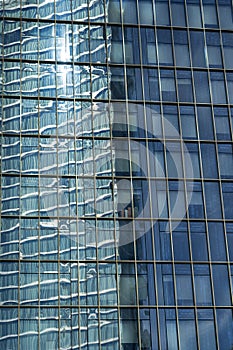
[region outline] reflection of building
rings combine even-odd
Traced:
[[[233,347],[232,314],[233,242],[232,181],[233,173],[232,140],[232,39],[233,31],[231,1],[170,0],[47,1],[27,2],[5,1],[1,9],[2,29],[0,44],[3,53],[1,83],[2,103],[1,128],[1,194],[0,347],[8,349],[31,349],[184,350],[229,350]]]

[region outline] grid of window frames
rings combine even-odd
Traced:
[[[187,350],[229,350],[233,349],[232,304],[233,282],[233,166],[232,144],[233,118],[233,12],[231,0],[174,0],[44,1],[5,1],[1,7],[1,101],[1,193],[0,346],[9,349],[36,349]]]

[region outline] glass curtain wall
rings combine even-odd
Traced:
[[[232,2],[228,0],[124,0],[10,1],[4,0],[0,5],[1,94],[0,139],[1,164],[0,307],[0,348],[13,349],[147,350],[233,350],[232,294],[233,290],[233,175],[233,119]]]

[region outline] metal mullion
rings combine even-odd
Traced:
[[[114,103],[112,107],[111,104],[110,79],[111,81],[110,74],[110,61],[108,58],[108,53],[109,55],[108,48],[107,38],[108,32],[108,26],[111,28],[108,23],[105,23],[105,30],[106,32],[105,39],[106,61],[107,69],[108,93],[108,99],[107,103],[108,105],[108,109],[106,112],[108,115],[109,129],[110,133],[109,138],[110,142],[111,164],[111,170],[112,192],[112,203],[113,217],[110,221],[110,223],[112,219],[113,224],[114,240],[114,247],[115,259],[113,263],[116,269],[116,284],[117,304],[115,307],[117,310],[117,323],[118,345],[118,350],[120,350],[121,345],[121,323],[120,312],[121,308],[120,301],[120,287],[119,289],[120,281],[120,276],[119,271],[120,263],[118,259],[118,250],[119,240],[117,243],[117,231],[116,233],[117,227],[118,219],[116,215],[115,204],[114,186],[115,182],[115,176],[114,171],[115,167],[113,155],[114,151],[113,145],[114,143],[112,122],[114,122]],[[120,235],[120,230],[118,227],[118,235]],[[120,2],[120,10],[122,7],[121,0]],[[105,9],[106,11],[107,5],[105,1]],[[107,19],[107,12],[105,17]],[[122,30],[122,23],[120,26]],[[122,10],[120,14],[122,16]]]
[[[138,271],[137,250],[137,241],[136,228],[134,218],[134,210],[132,210],[132,227],[134,231],[134,256],[135,264],[134,262],[135,270],[136,295],[137,305],[137,313],[138,335],[138,342],[139,350],[142,348],[141,327],[141,322],[139,304],[139,296]],[[138,0],[136,0],[136,6],[138,23],[136,27],[138,32],[139,47],[140,65],[141,82],[142,92],[142,99],[145,100],[143,72],[142,61],[142,54],[140,26],[139,23],[140,23],[139,8],[139,4]],[[129,151],[130,163],[131,189],[132,189],[131,194],[131,198],[133,206],[134,208],[134,197],[133,178],[132,159],[131,146],[130,123],[128,103],[127,102],[126,108],[127,114],[126,118],[128,129]],[[142,192],[142,187],[141,189],[141,194]],[[140,144],[139,142],[139,146],[140,148]],[[128,94],[127,97],[128,99]],[[137,112],[138,114],[138,109]],[[144,125],[145,127],[145,122]]]
[[[211,251],[209,237],[208,223],[206,207],[205,190],[204,183],[205,185],[203,174],[202,160],[202,156],[200,152],[200,167],[201,175],[202,191],[204,215],[204,217],[203,221],[205,222],[206,232],[206,236],[207,248],[208,258],[209,272],[211,288],[212,304],[212,309],[214,313],[215,324],[215,328],[216,344],[218,349],[220,350],[217,329],[217,323],[216,312],[215,297],[214,288],[213,277],[212,268]]]
[[[21,308],[20,298],[21,290],[21,238],[21,226],[20,224],[19,233],[19,240],[18,271],[18,347],[20,350],[20,338]],[[18,61],[18,62],[20,66],[20,93],[19,97],[20,107],[20,120],[21,122],[22,107],[22,93],[21,95],[22,87],[22,74],[23,70],[22,63],[22,44],[21,46],[22,38],[22,20],[21,15],[22,5],[22,1],[20,0],[20,18],[16,21],[20,23],[20,57]],[[20,133],[15,137],[19,138],[19,143],[20,141],[19,148],[20,165],[19,184],[19,218],[19,222],[21,221],[20,217],[22,212],[21,209],[21,195],[22,183],[21,179],[22,169],[21,157],[22,151],[22,142],[21,127],[21,123],[20,124]]]

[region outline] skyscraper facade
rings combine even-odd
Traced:
[[[72,349],[95,350],[233,350],[233,148],[233,8],[230,0],[8,0],[1,0],[0,5],[1,27],[0,41],[1,57],[0,87],[1,91],[1,172],[0,299],[0,349],[43,350]]]

